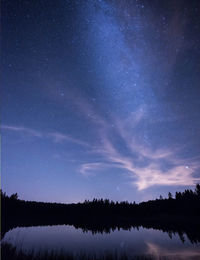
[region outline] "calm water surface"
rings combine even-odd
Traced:
[[[111,231],[110,233],[98,233],[94,234],[90,231],[84,232],[82,229],[67,225],[58,225],[54,226],[20,227],[11,230],[6,233],[2,241],[3,242],[8,242],[14,246],[19,250],[26,252],[40,253],[53,251],[58,253],[62,251],[64,253],[78,255],[83,253],[88,255],[93,254],[99,255],[107,253],[120,254],[126,253],[127,256],[141,255],[148,254],[156,256],[154,257],[163,256],[169,256],[175,259],[200,259],[200,244],[192,244],[185,236],[185,242],[183,243],[177,234],[173,235],[171,239],[168,234],[158,230],[141,228],[137,229],[123,230],[123,229]]]

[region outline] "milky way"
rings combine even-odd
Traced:
[[[2,118],[1,122],[2,142],[2,188],[9,194],[17,192],[22,199],[69,202],[101,197],[116,200],[140,201],[149,199],[194,186],[200,179],[200,123],[199,119],[200,105],[200,1],[187,1],[126,1],[103,0],[71,1],[64,0],[49,2],[50,1],[3,1],[2,6],[2,96]]]

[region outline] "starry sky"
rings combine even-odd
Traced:
[[[2,0],[1,9],[2,17],[1,50],[1,134],[2,188],[7,194],[18,193],[19,198],[27,200],[65,202],[76,202],[96,198],[108,198],[114,200],[140,201],[158,198],[160,194],[167,196],[168,192],[182,191],[187,188],[193,188],[196,183],[200,182],[200,9],[200,0],[66,0],[51,1],[47,0]]]

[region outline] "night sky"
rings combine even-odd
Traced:
[[[1,134],[2,188],[8,195],[17,192],[20,198],[27,200],[65,202],[76,202],[96,198],[107,198],[117,200],[139,201],[158,198],[160,194],[167,196],[168,192],[182,191],[187,188],[193,188],[196,183],[200,182],[200,1],[190,0],[100,0],[2,0],[1,7],[1,42]]]

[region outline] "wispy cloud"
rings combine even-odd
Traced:
[[[196,178],[192,175],[196,169],[200,168],[200,165],[191,161],[188,168],[187,164],[180,160],[176,160],[174,153],[170,150],[159,150],[154,152],[149,150],[143,149],[142,146],[138,150],[136,146],[134,152],[138,154],[138,158],[149,159],[149,163],[144,166],[137,166],[137,159],[126,157],[117,152],[108,139],[104,145],[105,149],[105,154],[108,160],[112,162],[118,163],[117,167],[124,169],[131,173],[130,177],[134,179],[131,183],[137,186],[139,191],[155,185],[168,185],[173,186],[181,185],[179,186],[191,185],[195,185],[196,182],[200,180],[200,178]],[[171,163],[171,166],[164,171],[162,167],[163,163],[163,159],[167,163]]]
[[[99,170],[103,167],[108,167],[109,164],[116,168],[120,168],[127,172],[132,180],[131,184],[137,186],[138,190],[143,190],[149,187],[157,185],[182,186],[191,185],[195,185],[200,179],[199,177],[193,177],[193,173],[200,168],[200,165],[197,161],[190,158],[186,160],[182,160],[176,155],[181,152],[179,148],[161,148],[153,150],[143,144],[139,143],[134,133],[134,129],[143,119],[144,113],[144,109],[138,109],[130,118],[123,120],[114,120],[115,130],[122,139],[123,140],[132,156],[125,155],[119,148],[117,149],[114,142],[108,137],[112,136],[112,128],[103,126],[99,132],[101,136],[101,145],[94,152],[102,155],[107,163],[108,164],[85,164],[81,170],[86,175],[87,171],[92,171]],[[162,165],[168,165],[165,167]]]
[[[171,168],[165,171],[163,171],[159,165],[160,164],[153,163],[143,168],[137,168],[137,167],[132,169],[133,174],[137,174],[138,180],[133,182],[134,186],[136,184],[139,190],[142,190],[155,185],[161,185],[178,186],[195,185],[196,181],[200,180],[200,178],[196,178],[192,177],[192,173],[194,172],[195,168],[193,167],[187,168],[186,165],[174,166]]]
[[[64,134],[58,132],[54,132],[52,133],[48,133],[47,136],[55,142],[57,143],[70,142],[83,146],[90,146],[85,142],[83,141],[72,137],[72,136]]]
[[[195,185],[200,178],[193,177],[193,173],[200,167],[196,160],[183,160],[179,159],[174,155],[179,151],[176,149],[172,149],[168,148],[153,150],[143,144],[139,143],[134,133],[134,128],[144,119],[145,113],[145,108],[140,108],[129,116],[128,118],[122,120],[116,119],[111,120],[115,127],[114,129],[118,136],[122,139],[133,156],[124,155],[122,151],[119,148],[117,149],[114,143],[110,138],[112,135],[113,127],[99,116],[96,116],[97,122],[93,119],[96,125],[98,124],[98,129],[97,133],[98,137],[101,141],[97,148],[93,148],[92,152],[99,154],[104,158],[104,162],[95,162],[83,163],[80,167],[80,172],[85,176],[91,175],[97,171],[101,171],[108,167],[124,169],[123,170],[130,175],[130,183],[137,186],[138,190],[142,190],[155,185],[179,185],[183,186],[188,185]],[[69,135],[58,132],[43,132],[22,126],[2,125],[1,129],[9,131],[12,131],[39,138],[49,139],[57,144],[67,142],[86,147],[91,147],[89,144],[82,140],[77,139]],[[83,113],[87,113],[93,109],[89,105]],[[163,163],[167,163],[171,165],[167,169],[163,169]],[[93,110],[93,114],[96,115],[95,110]],[[141,162],[145,162],[144,166]]]
[[[85,176],[89,176],[94,174],[94,172],[99,170],[106,169],[104,168],[109,166],[110,165],[100,162],[96,162],[92,163],[83,163],[80,168],[80,172]]]
[[[91,147],[90,152],[101,156],[102,160],[97,162],[84,162],[79,167],[80,173],[86,176],[93,175],[96,171],[100,172],[108,168],[119,168],[129,175],[131,184],[141,190],[157,185],[181,186],[194,185],[200,180],[200,178],[193,175],[196,170],[200,168],[200,164],[198,162],[198,158],[181,159],[181,149],[176,147],[165,147],[156,149],[152,149],[144,143],[138,141],[135,129],[145,119],[146,115],[145,108],[143,107],[134,112],[128,117],[124,119],[114,118],[109,123],[101,118],[92,106],[88,105],[83,113],[84,113],[85,117],[87,113],[93,113],[92,121],[96,130],[96,138],[101,141],[95,147],[82,140],[75,138],[70,135],[57,132],[42,132],[32,129],[24,127],[3,125],[1,128],[8,131],[12,131],[27,134],[35,137],[48,139],[58,144],[68,142],[85,147]],[[123,150],[116,146],[116,141],[112,138],[113,134],[113,130],[126,146],[128,153],[125,154]]]
[[[4,130],[16,132],[34,137],[40,138],[49,139],[54,142],[59,143],[70,142],[79,145],[88,147],[89,145],[85,142],[81,140],[75,138],[69,135],[60,133],[61,132],[53,132],[51,133],[38,131],[34,129],[24,127],[20,126],[4,125],[3,124],[0,128]]]
[[[2,129],[16,132],[23,133],[33,136],[37,137],[41,137],[39,138],[43,137],[43,134],[40,132],[33,129],[20,126],[14,126],[6,125],[2,125],[1,128]]]

